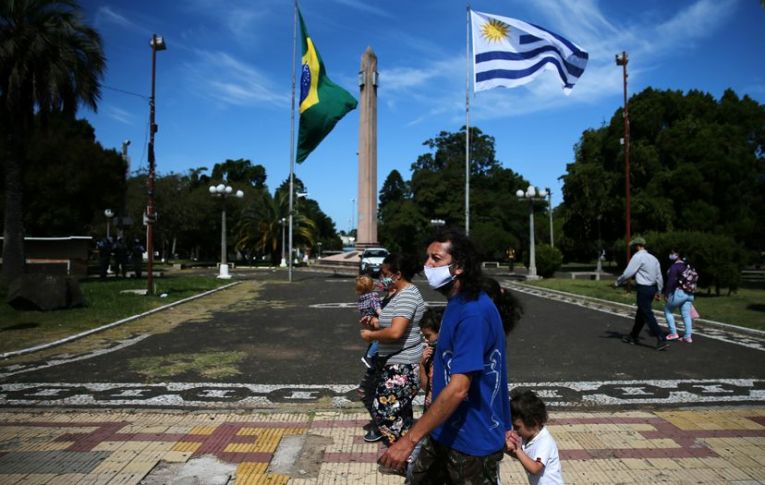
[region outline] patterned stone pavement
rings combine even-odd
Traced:
[[[44,411],[20,410],[0,412],[0,484],[143,484],[168,483],[158,479],[163,470],[172,469],[172,476],[182,477],[184,467],[193,467],[196,462],[204,463],[207,476],[195,483],[276,484],[401,484],[402,477],[379,474],[376,462],[383,445],[363,442],[364,413],[343,411],[303,413],[164,411],[138,412],[131,410]],[[731,408],[593,413],[552,412],[549,427],[559,446],[565,481],[570,484],[657,482],[668,483],[765,483],[765,407],[740,407]],[[501,466],[502,483],[528,483],[519,463],[507,456]]]
[[[355,385],[303,385],[293,384],[269,385],[217,383],[211,382],[187,383],[171,382],[156,384],[115,383],[0,383],[0,407],[104,407],[159,408],[232,409],[270,409],[282,405],[302,405],[305,409],[324,406],[329,402],[336,408],[358,407]],[[509,386],[530,388],[539,394],[550,408],[634,408],[646,405],[672,406],[736,404],[760,404],[765,401],[765,379],[707,379],[655,380],[647,379],[623,381],[535,382],[520,383],[512,382]],[[415,399],[415,404],[422,404],[422,394]]]

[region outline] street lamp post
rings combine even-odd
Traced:
[[[209,191],[212,196],[222,198],[221,229],[221,260],[218,278],[225,279],[231,278],[227,261],[226,224],[226,205],[225,201],[227,197],[234,196],[241,199],[244,195],[243,191],[238,190],[234,193],[232,187],[221,183],[216,186],[210,186]]]
[[[110,222],[113,216],[114,216],[114,212],[110,209],[108,208],[104,210],[104,214],[106,218],[107,223],[106,228],[106,236],[108,240],[110,237]]]
[[[353,198],[351,199],[352,205],[351,219],[350,222],[349,235],[353,230],[355,226],[356,216],[356,200],[357,199]]]
[[[522,190],[517,190],[516,195],[520,200],[529,200],[529,212],[530,228],[529,230],[530,238],[529,265],[527,279],[538,279],[535,257],[535,241],[534,218],[534,201],[545,201],[544,192],[530,185],[525,192]]]
[[[293,243],[293,224],[295,216],[298,214],[297,203],[300,198],[304,198],[308,196],[308,192],[291,192],[294,190],[292,181],[290,184],[290,198],[288,226],[289,226],[289,248],[288,277],[288,281],[291,283],[293,279],[292,276],[293,263],[295,263]],[[293,200],[295,201],[293,206]]]
[[[154,235],[153,226],[156,218],[155,211],[155,163],[154,136],[158,128],[155,122],[155,92],[156,70],[156,55],[157,51],[165,50],[166,46],[163,37],[153,34],[150,43],[152,51],[152,65],[151,86],[150,109],[150,128],[148,148],[148,155],[149,171],[147,180],[148,190],[148,204],[146,213],[147,237],[147,243],[146,245],[148,254],[147,267],[147,294],[152,295],[154,291],[153,271],[154,251],[153,237]]]
[[[545,189],[545,194],[547,198],[548,202],[549,227],[550,231],[550,247],[554,247],[553,219],[552,196],[550,187]]]
[[[618,53],[615,57],[617,66],[623,66],[624,103],[623,107],[624,129],[624,137],[622,141],[624,145],[625,171],[625,187],[626,197],[625,206],[626,232],[625,236],[626,246],[626,260],[629,261],[631,256],[630,246],[631,234],[631,199],[629,146],[630,132],[627,91],[627,81],[628,77],[627,70],[627,65],[629,60],[627,52],[623,51],[620,56]]]
[[[132,224],[132,219],[128,217],[127,190],[126,190],[123,196],[122,205],[120,212],[121,216],[118,217],[119,231],[119,236],[124,236],[124,229]],[[125,169],[124,178],[126,187],[128,183],[130,170],[130,165],[128,153],[128,148],[132,142],[128,139],[125,139],[122,143],[121,156],[125,164]]]
[[[603,251],[602,247],[601,230],[601,223],[602,215],[598,213],[597,219],[598,241],[598,247],[597,262],[596,271],[598,274],[599,279],[602,271]]]
[[[287,265],[285,253],[286,248],[285,245],[285,231],[287,219],[285,218],[281,218],[280,223],[282,227],[282,233],[281,258],[280,267],[286,267]]]

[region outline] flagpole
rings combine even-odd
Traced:
[[[297,37],[298,5],[297,0],[295,0],[294,5],[293,46],[292,79],[291,114],[290,153],[289,192],[289,209],[288,222],[289,225],[288,280],[291,284],[293,280],[293,205],[294,183],[295,147],[295,102],[296,80],[297,46]]]
[[[470,128],[469,105],[470,69],[470,46],[469,42],[470,32],[470,6],[468,3],[467,8],[466,31],[466,99],[465,103],[466,107],[466,135],[465,158],[465,234],[469,236],[470,226],[469,185],[470,185]]]

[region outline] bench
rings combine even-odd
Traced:
[[[760,283],[765,282],[765,271],[761,270],[743,270],[741,273],[742,281],[752,283]]]
[[[56,270],[50,271],[51,268],[64,266],[65,268],[64,273],[71,276],[71,260],[69,259],[36,258],[30,258],[25,260],[27,265],[39,265],[38,268],[41,272],[48,272],[59,273]],[[34,269],[30,268],[31,272],[35,272]]]
[[[500,263],[495,261],[484,261],[486,262],[482,262],[482,269],[486,269],[490,265],[495,268],[500,268]]]
[[[571,272],[571,279],[575,279],[578,277],[585,277],[592,280],[600,280],[601,272],[591,271],[589,272]]]

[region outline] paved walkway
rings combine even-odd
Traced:
[[[173,310],[58,348],[24,356],[0,366],[0,484],[301,484],[401,484],[403,478],[379,473],[376,464],[382,445],[364,443],[362,427],[368,418],[352,400],[362,347],[356,340],[354,315],[346,306],[352,280],[302,274],[302,285],[238,286],[213,298],[184,305],[184,316]],[[626,347],[618,339],[628,326],[632,310],[532,293],[526,300],[526,322],[512,333],[512,385],[532,386],[552,407],[550,429],[558,441],[566,483],[765,483],[765,377],[762,367],[765,336],[699,324],[699,338],[692,347],[678,345],[669,352],[656,353],[649,347]],[[238,363],[231,377],[205,380],[210,361],[170,377],[136,375],[129,363],[158,355],[186,354],[204,356],[233,349],[258,359]],[[501,467],[503,483],[528,483],[519,463],[507,456]],[[545,367],[545,382],[540,382],[539,363],[556,363]],[[315,325],[317,319],[333,323],[330,327]],[[285,331],[298,338],[284,342]],[[539,335],[555,335],[554,339],[539,340]],[[293,299],[305,304],[288,306]]]
[[[310,484],[403,484],[402,477],[380,474],[375,463],[383,445],[364,443],[362,425],[367,421],[364,413],[343,411],[307,413],[216,412],[111,410],[46,412],[8,409],[0,412],[0,484],[157,484],[161,483]],[[765,406],[645,412],[641,411],[600,413],[552,412],[549,427],[559,444],[566,484],[659,482],[668,483],[765,483]],[[527,483],[523,469],[510,457],[504,458],[501,468],[502,483]]]

